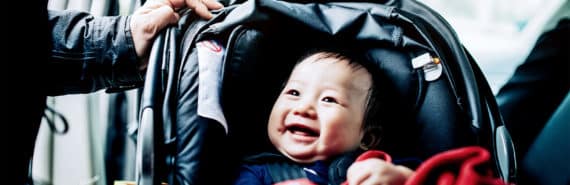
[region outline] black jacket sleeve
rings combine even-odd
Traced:
[[[523,159],[528,148],[558,106],[570,90],[570,54],[569,50],[570,42],[570,19],[564,18],[558,23],[557,27],[542,34],[537,41],[536,44],[527,58],[516,70],[513,75],[506,84],[502,87],[497,95],[497,99],[504,122],[513,139],[517,155],[519,159]]]
[[[48,95],[58,95],[74,93],[83,93],[92,92],[104,88],[128,88],[141,85],[144,76],[138,68],[138,61],[134,46],[129,25],[130,17],[126,16],[104,17],[95,17],[85,12],[71,11],[49,11],[49,25],[52,35],[52,41],[50,57],[44,73],[47,79],[46,83]]]

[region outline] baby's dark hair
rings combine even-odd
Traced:
[[[372,84],[369,90],[368,95],[362,128],[364,135],[361,144],[361,148],[365,150],[379,148],[382,132],[383,117],[387,117],[386,112],[386,106],[382,106],[384,101],[386,100],[387,94],[383,93],[389,89],[384,89],[380,90],[380,87],[384,87],[385,79],[381,72],[378,64],[368,58],[366,51],[353,48],[348,49],[346,46],[344,48],[338,47],[331,47],[312,49],[300,58],[295,66],[305,59],[319,53],[318,59],[333,58],[335,59],[348,61],[349,65],[355,70],[363,68],[369,72],[372,78]]]

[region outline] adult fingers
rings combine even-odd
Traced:
[[[178,13],[174,12],[174,10],[170,7],[166,6],[162,6],[153,13],[155,17],[156,15],[157,20],[154,24],[156,25],[157,29],[157,30],[161,30],[167,26],[168,25],[177,23],[178,19],[179,21],[179,17]]]
[[[179,15],[169,6],[162,4],[153,2],[146,4],[134,13],[131,18],[130,25],[133,40],[137,54],[139,57],[143,58],[147,55],[147,51],[152,40],[159,31],[163,29],[170,24],[175,24],[179,19]]]
[[[179,9],[187,6],[185,0],[163,0],[163,2],[168,3],[175,9]]]
[[[218,9],[223,8],[222,4],[214,0],[186,0],[186,4],[190,9],[194,10],[197,15],[203,18],[208,19],[212,18],[213,16],[209,10],[212,9]]]
[[[215,0],[201,0],[204,5],[206,5],[207,8],[211,10],[215,10],[220,9],[224,7],[222,4]]]

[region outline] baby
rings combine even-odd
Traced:
[[[379,137],[381,125],[381,101],[382,91],[378,77],[373,76],[378,67],[365,60],[362,56],[350,51],[322,50],[308,54],[296,65],[274,105],[269,118],[267,131],[271,142],[280,153],[288,162],[302,166],[311,184],[329,184],[328,170],[332,160],[348,152],[373,149],[379,145]],[[403,184],[407,178],[412,175],[413,171],[405,167],[392,164],[378,158],[370,158],[365,160],[352,163],[348,169],[346,180],[350,185],[369,184]],[[280,182],[274,182],[266,165],[261,163],[243,165],[235,184],[274,184]]]

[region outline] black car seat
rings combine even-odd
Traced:
[[[266,135],[266,121],[273,102],[284,80],[299,57],[308,49],[332,42],[344,44],[348,47],[364,47],[367,54],[390,79],[395,90],[393,109],[395,113],[393,119],[399,122],[385,128],[382,149],[397,157],[413,156],[424,159],[442,151],[469,145],[479,145],[488,148],[494,156],[496,173],[507,181],[513,180],[516,170],[515,158],[509,136],[502,124],[495,100],[484,77],[472,58],[459,42],[454,32],[439,15],[420,3],[411,0],[378,2],[325,2],[311,3],[268,0],[254,0],[229,6],[221,11],[210,21],[197,20],[191,13],[185,15],[177,27],[168,30],[157,38],[152,51],[143,94],[141,123],[139,131],[138,156],[138,184],[156,184],[166,181],[170,184],[225,184],[231,179],[232,171],[242,156],[272,149]],[[216,62],[200,60],[196,45],[201,42],[214,43],[214,49],[224,53]]]

